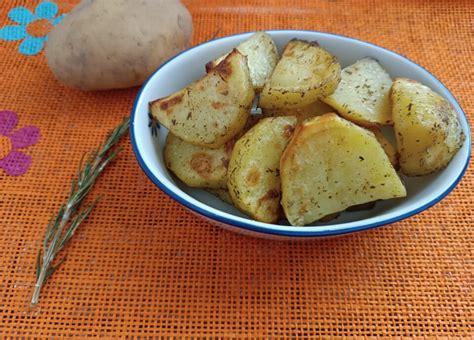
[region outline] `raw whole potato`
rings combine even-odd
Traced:
[[[406,196],[406,190],[382,147],[372,132],[340,117],[334,113],[328,113],[310,120],[298,126],[292,139],[282,155],[280,169],[282,192],[282,204],[286,217],[292,225],[305,225],[331,214],[342,211],[349,207],[381,199],[387,199]]]
[[[335,57],[321,47],[315,42],[310,42],[294,39],[285,46],[281,59],[278,62],[269,81],[266,84],[260,95],[259,106],[264,109],[299,108],[306,106],[322,97],[326,96],[334,92],[340,80],[340,74],[341,68],[339,63]]]
[[[124,88],[140,85],[165,61],[190,45],[192,34],[192,19],[186,8],[177,0],[143,0],[139,1],[125,0],[83,0],[49,34],[45,50],[47,63],[54,75],[62,82],[69,86],[84,90],[100,90]]]
[[[408,176],[421,176],[430,174],[444,168],[451,160],[464,142],[464,136],[454,108],[442,97],[427,87],[413,80],[407,79],[396,79],[393,84],[390,95],[392,106],[395,133],[400,160],[401,171]]]
[[[270,77],[277,62],[279,57],[275,43],[269,34],[265,32],[259,31],[254,34],[248,39],[242,43],[237,48],[237,50],[247,57],[248,64],[253,85],[256,92],[260,92],[267,81]],[[220,63],[227,55],[225,55],[217,59],[206,64],[206,69],[208,72]]]
[[[190,143],[210,148],[219,148],[230,140],[242,130],[249,116],[252,103],[255,96],[245,56],[234,49],[219,65],[201,79],[193,83],[171,95],[154,101],[150,103],[151,113],[159,122],[165,126],[176,136]]]
[[[233,149],[228,170],[228,189],[235,206],[260,222],[275,223],[280,218],[280,196],[281,190],[279,168],[281,155],[292,135],[296,122],[296,117],[277,117],[273,118],[264,118],[238,140]]]
[[[374,58],[364,58],[349,66],[343,69],[341,73],[341,80],[335,91],[330,95],[321,100],[332,106],[341,115],[345,118],[363,126],[372,127],[392,124],[392,116],[389,98],[389,92],[392,84],[392,80],[390,76]]]

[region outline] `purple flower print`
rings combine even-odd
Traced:
[[[40,132],[38,128],[33,126],[24,127],[14,131],[12,130],[18,125],[18,117],[16,113],[11,111],[0,111],[0,168],[4,170],[8,175],[15,176],[20,176],[26,173],[30,166],[32,161],[32,157],[17,150],[36,144],[40,138]]]

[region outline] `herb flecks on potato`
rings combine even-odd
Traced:
[[[233,146],[234,140],[229,141],[221,147],[214,149],[207,148],[189,143],[182,140],[171,133],[169,133],[167,137],[164,149],[164,158],[166,166],[170,170],[182,181],[189,186],[193,187],[214,188],[227,188],[227,169]]]
[[[406,190],[382,147],[375,137],[373,133],[342,118],[333,113],[328,113],[305,122],[298,126],[291,141],[282,155],[280,170],[282,185],[282,205],[289,222],[293,225],[305,225],[318,220],[330,214],[342,211],[349,207],[380,199],[387,199],[406,196]]]
[[[333,93],[339,83],[341,67],[336,58],[316,43],[293,39],[285,47],[281,58],[278,62],[269,81],[267,82],[260,95],[259,106],[265,109],[301,108],[314,102],[318,99]]]
[[[392,116],[389,98],[389,92],[392,84],[392,80],[390,76],[375,59],[369,58],[364,58],[349,66],[343,69],[341,73],[341,80],[333,94],[321,99],[326,103],[332,106],[343,117],[360,125],[369,127],[373,127],[392,124]]]
[[[279,170],[281,155],[291,137],[296,124],[296,117],[277,117],[273,118],[264,118],[239,139],[233,149],[228,171],[228,189],[235,206],[255,219],[262,222],[274,223],[280,218],[280,204],[281,188]]]
[[[241,43],[237,48],[238,51],[247,57],[248,65],[253,86],[256,92],[260,92],[270,77],[279,58],[278,52],[275,43],[269,34],[265,32],[259,31],[254,34],[248,39]],[[206,64],[206,69],[208,73],[219,64],[227,55],[225,55],[217,59]]]
[[[455,110],[445,99],[427,87],[413,80],[400,78],[394,81],[390,95],[392,106],[395,132],[400,161],[401,171],[408,176],[418,176],[427,175],[446,167],[462,145],[465,138]]]
[[[393,80],[376,60],[369,58],[362,59],[342,70],[335,57],[315,43],[294,39],[287,44],[279,61],[271,37],[263,32],[257,32],[231,52],[206,65],[207,75],[178,92],[150,103],[152,115],[170,130],[164,152],[165,164],[174,174],[189,186],[204,188],[258,221],[272,224],[285,217],[294,226],[329,222],[345,211],[355,211],[373,208],[376,201],[405,197],[407,193],[397,169],[409,176],[427,175],[439,170],[448,164],[463,144],[464,136],[454,108],[443,98],[425,86],[408,79]],[[265,83],[256,107],[262,110],[262,114],[250,114],[256,93]],[[390,142],[394,131],[397,147]]]
[[[223,189],[227,190],[227,170],[234,145],[236,141],[240,137],[260,120],[260,115],[250,115],[243,129],[232,139],[227,142],[221,147],[213,149],[189,143],[170,133],[168,133],[164,148],[164,158],[166,167],[171,171],[182,181],[189,186],[211,189]],[[220,191],[211,191],[214,193]]]
[[[161,124],[165,126],[175,135],[183,140],[193,144],[211,148],[219,148],[231,139],[242,130],[249,116],[252,103],[255,96],[248,69],[246,58],[235,49],[216,67],[201,79],[193,83],[181,90],[164,98],[159,99],[150,103],[151,113]]]

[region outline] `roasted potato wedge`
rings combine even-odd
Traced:
[[[233,146],[234,146],[234,139],[228,142],[219,148],[215,149],[207,148],[189,143],[170,133],[169,133],[166,140],[164,148],[164,158],[167,168],[171,171],[182,181],[189,186],[193,187],[214,188],[227,188],[227,170]]]
[[[400,161],[401,171],[408,176],[419,176],[431,174],[445,167],[451,160],[463,144],[465,137],[463,133],[454,108],[442,97],[427,87],[413,80],[405,79],[396,79],[392,86],[390,96],[392,104],[394,126],[398,151],[400,155]]]
[[[333,107],[343,117],[360,125],[370,127],[375,126],[388,125],[392,125],[392,116],[389,98],[389,92],[392,84],[392,80],[390,76],[375,59],[369,58],[364,58],[349,66],[343,69],[341,73],[341,80],[335,91],[321,100]]]
[[[275,43],[269,34],[260,30],[254,34],[248,39],[241,43],[237,48],[239,52],[247,57],[248,65],[253,86],[256,92],[260,92],[267,81],[268,81],[279,58],[278,52]],[[206,69],[208,73],[219,64],[228,55],[225,55],[217,59],[206,64]]]
[[[211,148],[219,148],[234,137],[243,127],[247,120],[255,94],[252,86],[245,56],[234,49],[222,62],[203,78],[191,84],[185,88],[169,96],[150,103],[150,107],[153,117],[166,127],[175,135],[183,140],[193,144]]]
[[[262,222],[273,223],[279,219],[280,203],[280,181],[279,168],[281,155],[292,135],[296,122],[296,117],[277,117],[273,118],[264,118],[237,141],[232,152],[228,172],[228,189],[235,206],[255,219]]]
[[[260,115],[250,115],[243,129],[231,140],[219,148],[212,149],[192,144],[182,140],[171,133],[168,134],[164,148],[164,158],[167,168],[171,171],[183,182],[192,187],[196,187],[220,189],[227,191],[227,170],[233,148],[236,140],[257,123],[261,119]]]
[[[334,109],[328,105],[318,100],[304,107],[300,108],[290,109],[262,109],[262,116],[265,117],[291,116],[295,116],[297,118],[298,124],[308,119],[330,112],[334,112]]]
[[[378,141],[382,146],[390,161],[393,167],[397,170],[399,169],[399,155],[396,149],[392,144],[386,137],[379,128],[371,128],[370,131],[372,131]]]
[[[349,207],[379,199],[386,199],[406,196],[406,189],[395,171],[382,147],[372,132],[340,117],[334,113],[328,113],[305,122],[297,127],[293,137],[282,155],[280,170],[282,189],[282,205],[287,218],[292,225],[306,225],[330,214],[344,210]]]
[[[336,58],[322,48],[315,42],[310,42],[294,39],[289,42],[284,49],[282,57],[278,62],[268,83],[267,82],[260,95],[259,107],[266,109],[277,109],[302,108],[322,97],[329,95],[335,91],[340,79],[340,65]]]

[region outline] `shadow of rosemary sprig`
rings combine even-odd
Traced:
[[[81,210],[81,205],[94,185],[97,179],[111,161],[114,160],[121,150],[117,144],[123,136],[128,130],[130,122],[128,117],[112,131],[108,135],[105,141],[95,150],[88,156],[86,160],[82,159],[80,163],[76,178],[72,180],[69,196],[64,204],[62,204],[56,216],[51,219],[48,224],[46,230],[42,248],[39,249],[36,261],[36,278],[37,280],[31,301],[31,305],[35,306],[38,302],[41,290],[48,279],[64,261],[66,257],[56,260],[57,256],[70,240],[79,226],[89,215],[100,198],[96,198],[90,205]],[[52,262],[56,262],[55,266]]]
[[[148,127],[150,128],[152,136],[154,137],[158,137],[158,131],[160,128],[160,124],[156,118],[152,115],[151,111],[149,111],[148,114],[149,120]]]

